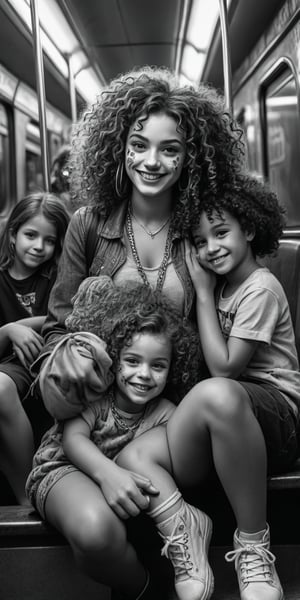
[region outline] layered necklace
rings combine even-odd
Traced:
[[[131,210],[130,212],[130,208],[127,213],[126,223],[126,227],[131,250],[133,258],[140,276],[146,286],[151,287],[147,277],[142,265],[137,251],[132,225]],[[156,285],[156,291],[161,292],[162,290],[166,275],[170,252],[172,240],[172,232],[171,227],[169,227],[163,258],[160,267],[159,267]],[[167,222],[166,222],[160,230],[165,226]]]
[[[126,432],[134,432],[138,428],[142,421],[144,417],[145,409],[139,414],[137,419],[130,424],[126,422],[122,415],[121,411],[116,407],[113,393],[111,390],[110,397],[111,402],[110,404],[111,408],[111,412],[116,426],[120,429]],[[134,419],[134,414],[131,418]]]

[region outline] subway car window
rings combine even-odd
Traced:
[[[270,184],[277,193],[279,198],[287,210],[287,226],[292,227],[300,225],[300,181],[299,176],[300,154],[299,111],[295,80],[291,71],[287,69],[271,85],[266,88],[265,95],[267,170]]]
[[[5,105],[0,102],[0,217],[7,214],[7,209],[9,205],[10,194],[9,183],[9,175],[10,171],[9,164],[9,136],[8,119]]]
[[[247,164],[250,171],[257,173],[257,160],[256,139],[256,135],[253,115],[252,111],[251,106],[248,105],[247,107],[242,107],[236,116],[236,120],[243,131],[244,135],[243,139],[245,143],[245,148]]]
[[[43,189],[43,180],[41,156],[40,139],[39,128],[34,122],[30,121],[27,125],[26,130],[26,193],[30,193],[39,190]]]

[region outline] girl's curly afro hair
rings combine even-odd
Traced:
[[[184,321],[176,309],[171,306],[169,299],[142,284],[130,284],[120,287],[115,286],[108,276],[90,277],[82,282],[77,293],[73,299],[73,310],[66,320],[66,327],[70,332],[83,331],[88,331],[97,335],[106,342],[108,352],[113,362],[113,369],[116,370],[121,350],[126,345],[130,345],[133,336],[137,333],[165,334],[171,343],[172,353],[171,365],[167,383],[171,389],[175,389],[177,398],[169,398],[173,401],[181,398],[201,379],[201,364],[202,358],[198,334],[192,326]]]
[[[173,228],[183,234],[187,233],[199,213],[201,198],[207,194],[215,195],[224,181],[229,181],[234,173],[242,169],[244,162],[244,144],[242,140],[243,132],[225,109],[224,98],[213,88],[204,84],[198,86],[182,85],[174,74],[167,69],[146,66],[117,77],[102,91],[97,100],[83,115],[74,129],[70,159],[72,199],[75,205],[90,204],[105,218],[121,204],[129,199],[131,191],[131,184],[125,172],[122,179],[123,185],[116,191],[116,176],[124,162],[126,142],[130,127],[139,119],[147,118],[152,114],[162,112],[173,118],[185,139],[186,155],[181,175],[173,190]]]
[[[256,177],[248,174],[238,174],[231,183],[224,183],[221,193],[212,199],[207,198],[203,200],[200,214],[204,211],[210,219],[215,211],[222,218],[222,213],[226,211],[237,219],[243,231],[250,233],[255,232],[254,239],[250,242],[252,249],[254,255],[262,257],[273,253],[277,250],[285,222],[284,215],[285,211],[278,201],[276,194],[265,184]]]

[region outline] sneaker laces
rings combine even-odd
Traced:
[[[240,570],[242,583],[244,584],[258,582],[266,582],[273,580],[272,571],[272,567],[276,559],[274,555],[267,547],[266,541],[261,543],[247,544],[226,553],[225,558],[227,562],[231,562],[235,561],[235,568]]]
[[[165,535],[160,533],[160,535],[166,541],[161,551],[161,555],[170,559],[173,565],[175,572],[175,577],[176,579],[186,575],[193,570],[194,566],[189,553],[188,552],[188,548],[189,536],[186,530],[182,519],[177,515],[174,527],[170,535]]]

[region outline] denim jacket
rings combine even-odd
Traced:
[[[65,326],[65,319],[72,309],[72,299],[83,279],[89,276],[105,275],[113,277],[117,270],[125,263],[127,254],[124,239],[124,227],[128,204],[124,203],[105,220],[100,218],[97,233],[98,239],[93,261],[88,272],[86,253],[86,234],[94,217],[91,207],[83,207],[77,210],[73,215],[66,234],[63,250],[59,264],[57,278],[49,300],[48,315],[42,331],[45,341],[45,345],[40,356],[33,367],[49,354],[55,344],[66,331]],[[184,318],[192,319],[195,291],[185,262],[184,241],[178,233],[174,232],[172,242],[172,259],[175,270],[184,290]]]

